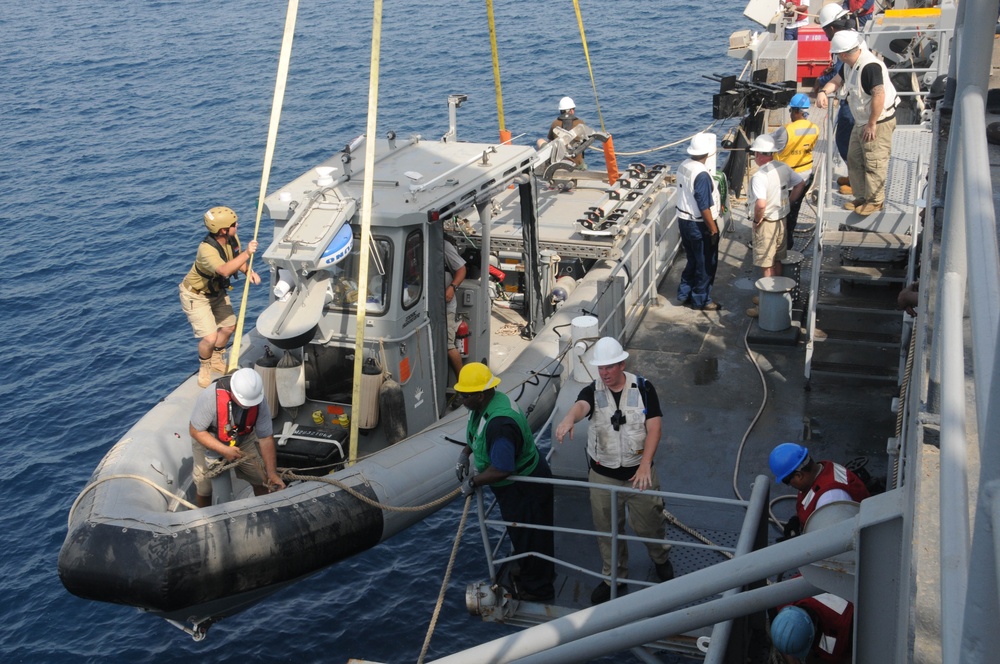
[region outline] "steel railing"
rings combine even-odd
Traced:
[[[973,0],[959,3],[950,68],[952,81],[946,106],[955,101],[945,168],[941,247],[938,273],[923,284],[919,310],[927,317],[932,291],[937,294],[933,320],[924,320],[924,334],[934,338],[928,366],[930,390],[922,409],[933,415],[935,387],[940,389],[940,597],[942,662],[992,662],[1000,648],[998,570],[1000,503],[996,498],[1000,484],[1000,411],[997,407],[1000,372],[997,349],[1000,302],[1000,263],[987,142],[985,104],[997,16],[995,2]],[[970,435],[978,441],[979,487],[970,542],[968,476]],[[970,360],[975,399],[968,402],[966,368]],[[967,425],[967,412],[975,412],[976,437]],[[966,296],[968,300],[969,344],[965,334]]]

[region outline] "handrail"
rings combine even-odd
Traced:
[[[1000,304],[1000,267],[985,129],[985,97],[993,48],[996,5],[984,2],[960,2],[950,65],[954,75],[955,113],[950,129],[940,265],[937,287],[938,295],[934,321],[923,321],[936,332],[930,363],[932,368],[931,382],[940,378],[941,412],[940,498],[941,548],[940,557],[942,662],[991,662],[1000,646],[1000,637],[995,622],[1000,609],[1000,593],[997,585],[998,543],[993,526],[997,517],[993,494],[1000,479],[1000,412],[997,405],[1000,377],[997,347]],[[979,484],[971,549],[957,514],[968,514],[966,409],[975,409],[979,446]],[[964,340],[964,299],[968,294],[975,401],[966,405],[966,346]],[[963,557],[968,549],[967,566]]]
[[[619,579],[617,572],[617,541],[624,541],[646,543],[664,543],[673,546],[714,551],[721,553],[747,553],[750,549],[742,536],[741,543],[734,547],[666,539],[660,540],[625,534],[617,531],[617,500],[613,498],[611,502],[612,513],[611,518],[612,532],[605,532],[561,526],[548,526],[488,518],[490,510],[481,496],[477,501],[480,529],[492,583],[497,581],[496,569],[505,563],[531,556],[548,559],[563,568],[575,571],[610,582],[613,596],[619,583],[643,587],[656,584],[636,579]],[[607,576],[581,567],[565,560],[551,558],[532,552],[526,552],[498,558],[497,553],[503,540],[503,534],[495,546],[491,545],[488,526],[511,527],[593,537],[612,537],[611,575]],[[585,481],[550,478],[511,476],[513,482],[545,484],[567,488],[608,490],[614,498],[619,494],[638,494],[658,496],[664,499],[682,501],[698,504],[712,504],[744,509],[748,510],[748,518],[754,517],[760,522],[760,513],[752,507],[761,499],[752,497],[749,501],[708,496],[698,496],[673,492],[636,489],[611,485],[593,484]],[[767,492],[768,484],[764,477],[757,492]],[[743,532],[760,525],[744,523]]]

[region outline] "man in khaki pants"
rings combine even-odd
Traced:
[[[848,173],[855,200],[845,204],[845,208],[865,217],[884,208],[885,184],[892,143],[892,135],[896,125],[895,110],[899,100],[885,64],[865,46],[861,34],[848,30],[836,33],[831,41],[830,50],[845,64],[841,74],[829,81],[817,95],[817,105],[826,109],[829,96],[842,88],[846,94],[846,101],[855,120],[847,155]]]

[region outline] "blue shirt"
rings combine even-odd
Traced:
[[[713,189],[711,176],[706,172],[700,172],[695,179],[693,188],[694,197],[697,204],[699,212],[706,209],[711,209],[713,202],[712,195]]]

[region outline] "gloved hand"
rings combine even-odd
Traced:
[[[470,455],[466,454],[464,451],[459,454],[455,469],[457,479],[461,484],[469,474],[470,470],[471,460]]]
[[[473,474],[468,477],[462,484],[462,493],[463,497],[467,497],[472,495],[476,491],[476,487],[474,483],[474,479],[475,475]]]
[[[801,524],[798,516],[793,516],[785,523],[783,530],[783,537],[786,539],[798,536],[801,532]]]

